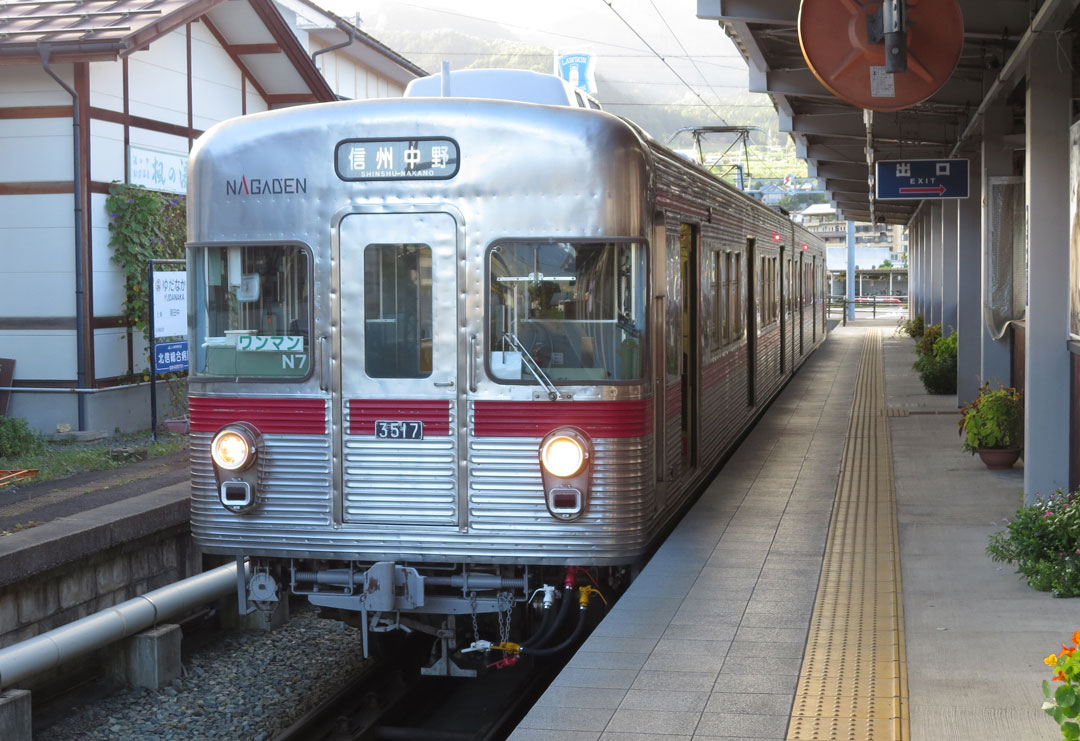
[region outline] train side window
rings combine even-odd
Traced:
[[[194,324],[191,341],[194,357],[189,359],[192,376],[247,377],[288,380],[302,379],[311,373],[311,337],[310,260],[308,252],[299,245],[230,245],[194,247],[191,254],[193,285],[189,289],[192,295]]]
[[[722,261],[723,253],[719,251],[713,251],[709,253],[711,257],[708,268],[709,272],[709,294],[711,302],[708,317],[708,345],[711,350],[717,350],[722,343],[723,305]]]
[[[744,329],[743,308],[742,265],[742,254],[737,252],[733,252],[728,254],[731,259],[729,274],[729,323],[731,327],[731,333],[730,338],[733,342],[738,340],[742,337]]]
[[[365,372],[372,378],[424,378],[432,373],[433,302],[432,287],[432,255],[430,246],[419,244],[380,244],[366,246],[364,253]]]
[[[640,380],[644,366],[646,315],[646,249],[642,243],[573,242],[505,242],[494,245],[489,252],[488,325],[487,362],[491,373],[497,380],[538,384],[536,366],[554,383],[591,383]]]

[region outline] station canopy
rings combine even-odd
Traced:
[[[940,87],[925,99],[901,110],[870,110],[840,99],[821,82],[804,57],[799,30],[800,6],[822,4],[807,0],[698,0],[698,18],[718,21],[732,39],[749,66],[749,91],[769,94],[777,111],[781,130],[791,133],[799,157],[808,161],[809,174],[821,179],[830,199],[845,220],[907,224],[921,201],[917,200],[874,200],[871,163],[884,160],[946,159],[974,154],[984,110],[995,100],[1009,99],[1023,112],[1023,97],[1013,97],[1026,72],[1027,51],[1036,33],[1054,33],[1072,26],[1079,0],[939,0],[908,4],[909,9],[922,5],[923,20],[939,6],[942,18],[954,4],[963,13],[956,39],[960,54],[954,69],[939,80]],[[828,42],[841,47],[863,27],[854,25],[833,27]],[[882,3],[835,0],[832,5],[855,14]],[[1011,146],[1024,148],[1022,123]],[[1071,46],[1063,51],[1064,64],[1070,64]],[[971,177],[978,177],[979,171],[972,167]],[[921,32],[912,26],[911,35]]]

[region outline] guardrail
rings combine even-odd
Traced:
[[[847,308],[850,303],[854,304],[856,317],[869,314],[870,318],[876,318],[880,309],[884,316],[888,316],[907,313],[909,306],[909,296],[874,296],[856,297],[852,303],[843,295],[829,295],[827,307],[830,316],[836,308],[840,310],[845,326],[848,314]]]

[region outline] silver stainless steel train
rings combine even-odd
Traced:
[[[403,628],[430,632],[443,640],[443,671],[457,671],[445,654],[455,648],[454,616],[472,617],[472,640],[482,648],[476,615],[500,615],[502,649],[514,653],[509,616],[540,589],[550,605],[556,583],[575,601],[582,578],[605,584],[626,576],[826,334],[825,246],[809,232],[678,155],[552,76],[516,71],[474,71],[417,80],[402,98],[313,105],[248,116],[218,124],[199,139],[190,159],[188,215],[191,360],[192,532],[203,552],[252,559],[252,576],[238,585],[242,611],[273,605],[283,586],[321,606],[355,612],[364,631]]]

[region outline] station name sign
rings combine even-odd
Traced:
[[[969,193],[969,161],[965,159],[928,160],[883,160],[875,163],[875,198],[879,200],[968,198]]]
[[[453,178],[457,173],[460,161],[459,147],[454,140],[447,138],[390,138],[386,139],[348,139],[337,144],[335,155],[335,168],[340,179],[347,181],[396,180],[432,180]]]

